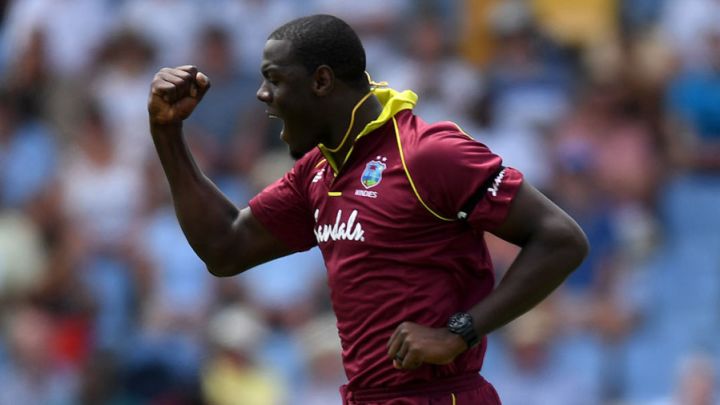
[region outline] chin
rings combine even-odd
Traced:
[[[303,157],[306,153],[307,152],[301,152],[290,150],[289,153],[291,157],[295,160],[298,160]]]
[[[289,146],[289,153],[292,158],[296,160],[298,160],[304,156],[307,153],[313,149],[313,146],[307,147],[295,147]]]

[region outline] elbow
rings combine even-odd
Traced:
[[[571,235],[572,240],[571,245],[572,245],[577,257],[577,267],[585,260],[588,255],[590,251],[590,244],[586,234],[584,232],[580,227],[580,226],[573,221],[574,227],[572,237]]]
[[[209,273],[214,276],[220,278],[229,277],[241,273],[230,267],[226,266],[208,265],[206,263],[206,267]]]
[[[588,255],[590,250],[590,245],[587,236],[579,225],[574,220],[570,219],[567,224],[566,222],[565,228],[562,232],[562,236],[560,237],[561,247],[566,252],[570,266],[569,272],[573,271],[579,267]]]
[[[234,247],[232,243],[225,241],[222,241],[211,244],[206,242],[203,246],[191,245],[197,255],[204,263],[208,273],[216,277],[230,277],[241,273],[248,268],[247,261],[243,256],[239,254],[238,249]]]
[[[579,267],[588,255],[590,250],[590,245],[586,235],[580,226],[573,220],[569,217],[561,218],[557,218],[549,223],[545,228],[546,242],[545,248],[550,252],[555,252],[556,257],[561,260],[556,264],[562,264],[557,268],[562,268],[567,276]]]
[[[234,261],[228,260],[222,260],[213,262],[205,261],[206,267],[209,273],[214,276],[220,278],[231,277],[239,274],[251,267],[243,263],[239,263]]]

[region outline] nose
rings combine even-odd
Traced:
[[[256,93],[256,96],[259,101],[266,103],[270,103],[272,100],[272,95],[269,89],[268,90],[267,82],[263,81],[260,86]]]

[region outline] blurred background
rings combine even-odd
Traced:
[[[275,261],[230,279],[214,279],[190,249],[179,228],[148,132],[146,102],[151,77],[160,67],[194,63],[211,78],[214,86],[184,128],[201,168],[240,206],[292,165],[274,122],[268,120],[254,94],[260,83],[259,62],[266,36],[279,25],[302,14],[331,13],[346,19],[361,35],[367,50],[370,75],[398,89],[412,88],[421,96],[416,112],[428,121],[453,120],[500,155],[578,220],[591,240],[592,253],[582,267],[541,306],[491,336],[484,372],[508,405],[663,404],[719,404],[720,330],[720,0],[459,0],[455,1],[367,0],[0,0],[0,404],[116,404],[311,405],[340,404],[337,388],[344,380],[321,256],[314,250]],[[518,252],[514,247],[488,236],[499,277]]]

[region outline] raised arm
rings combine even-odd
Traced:
[[[184,233],[192,248],[205,263],[212,274],[219,276],[232,276],[263,262],[291,253],[283,243],[272,236],[253,216],[249,208],[239,209],[222,194],[197,166],[183,136],[182,121],[190,115],[210,87],[209,78],[192,66],[183,66],[176,68],[163,68],[154,76],[149,95],[148,108],[151,134],[158,155],[169,184],[177,217]]]

